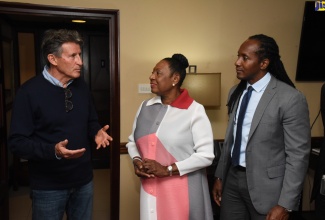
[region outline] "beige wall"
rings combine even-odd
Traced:
[[[151,96],[137,93],[137,84],[148,83],[148,78],[154,65],[161,59],[176,53],[182,53],[189,59],[190,64],[197,65],[199,72],[222,72],[222,93],[221,108],[207,111],[213,127],[215,139],[223,139],[227,123],[226,102],[227,94],[230,87],[237,83],[233,64],[236,58],[239,46],[250,35],[262,33],[269,35],[275,38],[280,48],[280,54],[290,78],[294,81],[297,59],[304,4],[305,0],[271,0],[267,1],[255,0],[169,0],[75,0],[55,0],[56,5],[91,8],[114,9],[120,9],[120,40],[121,86],[121,141],[126,142],[131,130],[134,115],[141,101]],[[132,165],[127,155],[121,155],[121,219],[136,219],[139,215],[139,180],[134,176]],[[320,90],[322,83],[296,83],[297,88],[305,94],[309,103],[311,123],[314,120],[319,110]],[[319,118],[312,131],[312,136],[321,136],[323,132],[321,121]],[[54,0],[20,0],[19,2],[53,5]]]

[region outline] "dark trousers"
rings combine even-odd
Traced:
[[[220,219],[223,220],[266,220],[266,215],[262,215],[257,212],[252,204],[248,189],[246,177],[246,171],[242,169],[234,168],[236,167],[231,167],[228,173],[226,184],[224,186],[222,197],[220,215]]]

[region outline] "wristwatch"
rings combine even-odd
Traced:
[[[172,169],[173,169],[171,165],[170,164],[167,168],[168,172],[169,172],[169,176],[172,176]]]

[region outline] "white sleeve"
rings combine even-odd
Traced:
[[[215,156],[214,155],[214,149],[213,134],[211,124],[206,114],[204,107],[200,103],[193,113],[192,119],[192,125],[191,129],[194,143],[194,153],[188,158],[184,160],[175,163],[178,168],[180,175],[181,176],[188,173],[207,167],[211,165]]]

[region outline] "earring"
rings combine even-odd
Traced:
[[[173,83],[172,85],[174,88],[175,84],[175,83]]]

